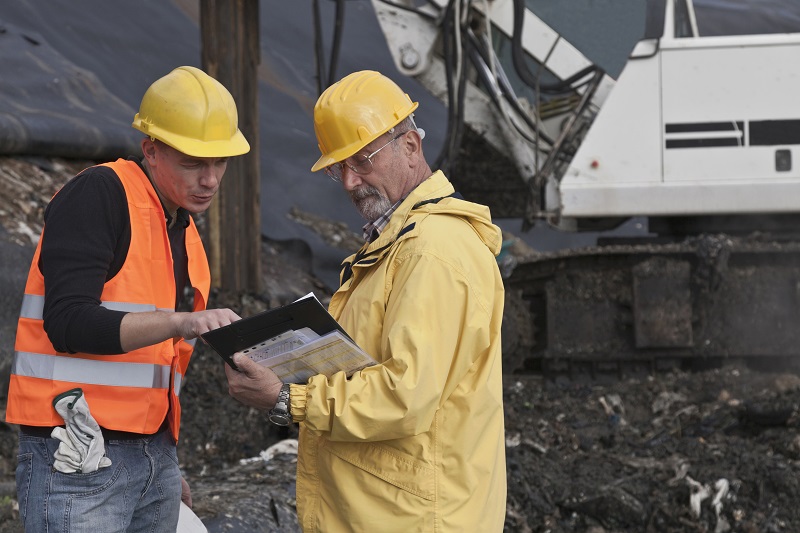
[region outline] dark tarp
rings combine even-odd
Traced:
[[[141,97],[151,82],[180,65],[200,66],[199,3],[188,0],[83,0],[78,3],[68,0],[18,0],[4,3],[0,16],[0,153],[60,156],[82,159],[106,160],[137,153],[140,134],[130,126]],[[262,233],[276,240],[301,239],[312,247],[314,271],[329,285],[336,286],[338,267],[346,252],[327,245],[316,233],[286,217],[293,206],[329,219],[343,221],[355,231],[363,224],[341,187],[322,174],[309,171],[319,155],[310,114],[317,96],[311,2],[260,2],[261,48],[259,115],[260,119],[261,207]],[[426,143],[434,158],[441,144],[445,121],[444,106],[415,82],[399,75],[394,67],[370,2],[348,1],[337,73],[340,77],[357,69],[378,69],[398,81],[420,105],[417,122],[429,133]],[[334,2],[321,2],[325,49],[330,51],[334,14]]]
[[[191,0],[17,0],[4,3],[0,15],[0,153],[61,156],[82,159],[106,160],[138,152],[139,135],[129,124],[149,83],[180,65],[200,66],[199,2]],[[337,268],[345,252],[327,245],[317,234],[286,217],[292,207],[343,223],[358,231],[362,222],[339,186],[321,174],[308,171],[318,155],[310,114],[316,95],[312,4],[304,1],[260,3],[261,50],[259,115],[261,127],[260,140],[262,233],[273,239],[301,239],[312,248],[314,271],[328,284],[335,287]],[[446,121],[445,108],[416,82],[399,75],[393,65],[370,1],[348,0],[337,73],[339,77],[357,69],[377,69],[398,81],[420,105],[416,122],[427,131],[426,154],[432,162],[442,145]],[[567,14],[559,1],[529,0],[530,5],[569,40],[575,34],[577,47],[597,62],[592,49],[602,45],[578,40],[590,24],[594,33],[614,38],[631,25],[640,29],[624,35],[643,35],[644,11],[631,8],[642,0],[572,0]],[[719,33],[724,26],[763,25],[800,30],[800,3],[795,0],[695,0],[700,27]],[[592,243],[593,235],[559,235],[538,227],[522,237],[541,250]],[[335,3],[320,2],[327,53],[330,49]],[[633,46],[633,42],[618,46],[620,57],[607,59],[624,65],[625,55]],[[519,232],[519,221],[498,221],[508,230]],[[591,24],[587,21],[619,25],[619,29]],[[598,19],[598,11],[613,11]]]
[[[2,60],[2,76],[0,80],[0,153],[9,154],[27,153],[48,156],[72,156],[89,159],[100,159],[111,153],[126,153],[135,148],[135,131],[131,130],[129,118],[133,112],[131,106],[108,91],[103,83],[93,72],[80,68],[60,54],[39,34],[29,29],[22,29],[10,23],[0,25],[0,56]]]

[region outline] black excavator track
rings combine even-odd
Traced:
[[[504,369],[505,373],[582,374],[652,372],[677,367],[699,368],[729,359],[743,360],[766,367],[792,364],[800,352],[800,240],[753,236],[745,238],[717,234],[692,237],[678,243],[627,242],[542,254],[516,266],[506,280],[506,311],[504,317]]]

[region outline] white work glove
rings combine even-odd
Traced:
[[[51,436],[61,441],[58,448],[54,454],[54,468],[63,473],[89,473],[111,465],[111,460],[105,456],[104,438],[98,424],[91,414],[81,388],[76,388],[61,394],[54,399],[53,403],[56,410],[66,423],[66,428],[57,427],[53,429]]]

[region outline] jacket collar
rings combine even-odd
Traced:
[[[438,170],[428,178],[422,182],[413,190],[408,195],[393,213],[388,223],[381,232],[379,237],[372,242],[367,244],[366,247],[375,249],[384,246],[388,243],[394,241],[407,225],[408,220],[415,206],[420,202],[427,200],[452,195],[455,190],[442,171]]]
[[[471,225],[487,248],[496,256],[500,251],[502,244],[502,231],[492,223],[489,207],[450,197],[456,196],[454,188],[441,171],[437,171],[413,190],[394,212],[387,225],[376,240],[364,244],[357,253],[347,258],[342,264],[343,268],[340,279],[343,285],[352,274],[352,268],[357,265],[366,266],[378,262],[397,241],[415,236],[418,230],[417,223],[422,221],[429,214],[438,213],[461,217]]]

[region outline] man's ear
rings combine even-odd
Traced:
[[[404,137],[404,148],[408,156],[419,156],[421,152],[421,138],[417,131],[413,130],[409,130]]]
[[[151,164],[155,162],[156,150],[155,141],[148,137],[145,137],[141,142],[142,153],[146,160]]]

